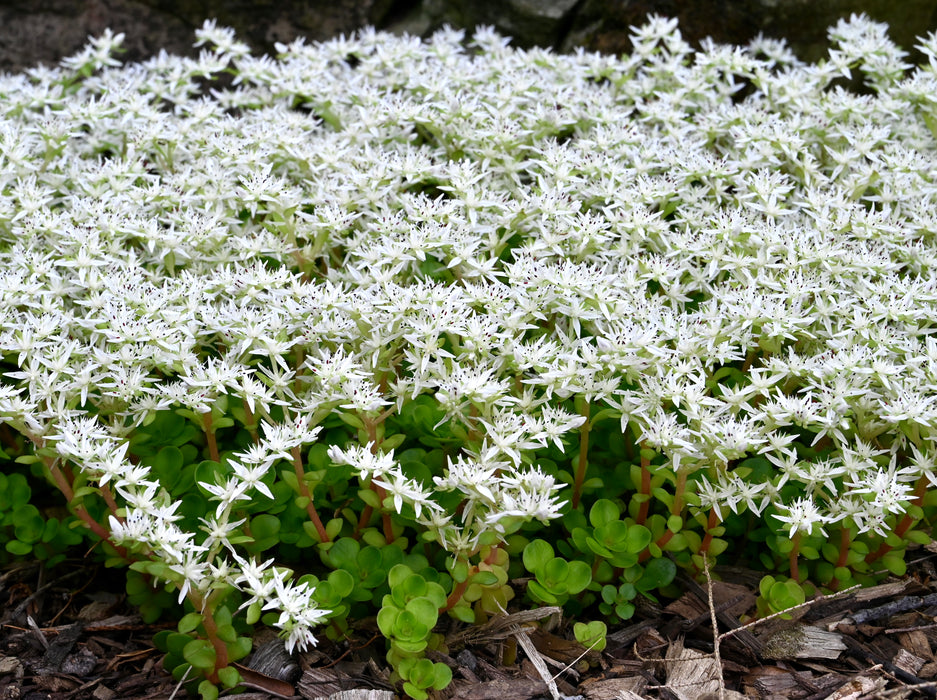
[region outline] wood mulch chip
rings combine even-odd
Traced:
[[[720,567],[710,593],[707,584],[681,578],[685,594],[660,606],[641,605],[632,620],[610,627],[605,651],[588,651],[575,642],[557,607],[517,612],[472,627],[446,622],[447,653],[429,652],[427,656],[452,668],[454,681],[437,700],[618,700],[714,700],[718,697],[799,700],[937,697],[937,573],[926,558],[911,565],[904,578],[811,601],[789,616],[742,626],[739,619],[753,612],[759,573]],[[172,624],[145,624],[126,603],[122,592],[123,574],[77,561],[60,565],[51,576],[35,562],[0,569],[0,700],[182,700],[186,694],[161,666],[161,653],[151,645],[152,635]],[[314,650],[289,657],[271,630],[257,633],[254,654],[240,667],[247,691],[236,696],[242,700],[277,698],[345,700],[392,700],[396,698],[374,619],[356,623],[353,638],[336,644],[323,638]],[[714,615],[719,628],[718,645],[711,630]]]

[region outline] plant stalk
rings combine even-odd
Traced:
[[[586,401],[579,414],[585,417],[585,421],[580,428],[580,445],[577,469],[575,475],[572,498],[571,502],[573,509],[578,509],[582,493],[582,489],[585,479],[588,463],[589,434],[591,430],[592,424],[590,417],[590,405]]]
[[[915,486],[912,504],[917,507],[921,506],[929,484],[928,477],[925,475],[920,477]],[[905,513],[892,532],[898,537],[902,538],[914,524],[915,520],[909,513]],[[871,563],[876,561],[890,552],[894,548],[886,542],[883,542],[875,552],[870,552],[865,559],[866,563]]]
[[[305,481],[305,475],[303,467],[301,454],[299,446],[295,446],[291,449],[291,453],[293,460],[294,470],[297,480],[300,493],[307,501],[306,511],[310,518],[322,543],[330,542],[331,540],[318,514],[313,501],[312,495]]]
[[[651,483],[650,460],[646,454],[642,443],[640,451],[641,479],[639,493],[648,497],[640,504],[636,519],[636,523],[640,525],[645,525],[649,513],[651,489]]]
[[[202,424],[204,432],[206,436],[207,444],[209,451],[209,456],[212,461],[220,463],[220,455],[215,435],[215,431],[213,427],[212,414],[211,410],[202,414]]]

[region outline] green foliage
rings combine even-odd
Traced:
[[[145,623],[152,624],[159,620],[167,610],[172,611],[176,609],[176,597],[172,594],[173,587],[160,582],[147,574],[131,568],[126,571],[126,590],[128,603],[136,607]]]
[[[600,611],[612,621],[622,621],[630,619],[635,611],[635,606],[632,602],[637,595],[637,588],[632,583],[623,583],[618,586],[607,584],[602,587],[600,593],[601,601],[598,605]]]
[[[8,474],[0,473],[0,542],[9,556],[26,557],[43,562],[46,566],[51,567],[64,560],[69,550],[83,540],[81,533],[75,529],[76,519],[68,513],[63,519],[53,516],[45,516],[32,502],[32,490],[25,475],[14,471]]]
[[[218,605],[208,612],[189,612],[178,621],[177,631],[163,630],[154,635],[153,645],[165,654],[163,664],[176,680],[187,679],[187,689],[190,694],[198,694],[203,698],[218,698],[219,686],[224,689],[234,689],[242,681],[236,668],[228,664],[244,659],[253,648],[250,637],[240,635],[237,629],[241,624],[235,621],[229,608],[224,605]],[[216,641],[209,640],[206,626],[206,615],[210,615]],[[219,648],[223,649],[224,659],[219,659]]]
[[[578,622],[574,624],[573,630],[575,639],[581,644],[588,649],[595,652],[600,652],[606,648],[606,639],[607,627],[605,623],[600,621],[593,621],[588,623]]]
[[[481,549],[478,556],[479,563],[474,566],[463,560],[451,559],[446,562],[446,566],[456,586],[464,584],[464,591],[448,612],[452,616],[469,624],[501,613],[508,608],[508,603],[514,596],[514,592],[509,583],[510,554],[500,547],[485,546]]]
[[[638,563],[639,556],[652,541],[652,534],[647,527],[622,519],[619,507],[611,499],[599,499],[589,511],[589,521],[592,527],[575,528],[570,535],[577,549],[585,554],[591,554],[606,560],[615,568],[630,568]]]
[[[523,551],[523,564],[536,578],[528,583],[527,590],[532,599],[537,602],[553,605],[561,605],[566,603],[570,597],[579,594],[587,588],[592,580],[591,568],[582,561],[576,560],[570,561],[554,556],[553,546],[543,540],[533,540]]]
[[[806,601],[808,593],[813,587],[803,585],[792,579],[781,577],[769,576],[762,577],[759,587],[759,596],[757,600],[758,612],[760,616],[771,614],[781,613],[802,604]],[[783,618],[790,619],[789,615],[783,614]]]
[[[422,700],[428,696],[427,690],[445,688],[452,679],[451,670],[444,664],[426,659],[424,655],[427,648],[439,648],[441,637],[433,633],[440,611],[446,604],[446,591],[436,582],[428,581],[404,564],[398,564],[387,573],[390,593],[384,596],[377,620],[380,630],[389,643],[387,659],[403,683],[404,691],[415,700]]]

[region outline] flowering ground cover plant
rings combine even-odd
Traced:
[[[105,34],[59,67],[0,77],[0,411],[4,465],[0,480],[0,536],[8,555],[58,562],[77,543],[127,571],[127,594],[148,621],[175,614],[179,630],[157,635],[169,669],[208,699],[241,681],[232,663],[250,653],[252,625],[279,627],[290,650],[313,644],[315,633],[350,639],[360,618],[374,614],[401,689],[415,699],[447,686],[452,672],[425,656],[446,643],[434,628],[445,615],[473,624],[515,605],[559,604],[579,620],[580,639],[601,647],[605,628],[590,619],[627,620],[638,597],[667,594],[678,569],[698,574],[708,560],[763,567],[760,612],[784,610],[812,593],[903,573],[905,548],[931,539],[937,449],[937,283],[937,36],[921,40],[926,63],[912,69],[879,25],[855,16],[831,29],[834,48],[819,65],[802,64],[782,43],[760,38],[747,47],[687,46],[673,22],[657,18],[635,31],[631,57],[516,51],[492,31],[437,33],[426,42],[370,32],[315,45],[297,41],[261,58],[213,22],[198,31],[199,58],[165,56],[125,67],[114,56],[122,37]],[[68,505],[56,517],[31,502],[51,485]]]

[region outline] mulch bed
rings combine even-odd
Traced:
[[[776,618],[743,628],[738,619],[753,610],[760,573],[719,568],[712,589],[712,611],[706,586],[684,579],[685,594],[677,600],[640,607],[632,620],[609,629],[607,649],[603,653],[587,652],[573,640],[556,609],[546,608],[503,616],[472,627],[453,623],[446,631],[449,654],[430,652],[431,659],[451,665],[455,681],[438,697],[455,700],[531,700],[582,696],[586,700],[661,698],[668,700],[709,700],[718,696],[720,672],[729,697],[783,698],[793,700],[937,697],[937,573],[927,555],[912,563],[905,578],[812,601],[787,620]],[[34,562],[0,570],[0,699],[33,700],[128,700],[184,698],[186,694],[161,666],[161,654],[149,642],[153,634],[172,625],[147,625],[128,607],[122,594],[123,574],[77,561],[64,563],[50,575]],[[249,689],[238,698],[249,700],[274,697],[343,700],[388,700],[395,697],[374,621],[359,622],[352,640],[339,644],[323,639],[315,650],[288,658],[272,632],[255,636],[255,653],[241,672]],[[711,620],[715,610],[720,634],[716,662]]]

